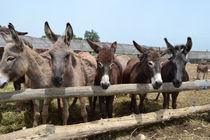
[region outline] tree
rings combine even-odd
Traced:
[[[96,33],[93,29],[90,31],[85,31],[84,38],[90,40],[94,42],[100,42],[100,38],[97,32]]]
[[[81,37],[77,37],[74,33],[73,36],[73,40],[83,40],[83,38]]]

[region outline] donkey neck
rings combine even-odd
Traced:
[[[73,53],[73,54],[69,60],[70,60],[67,67],[65,72],[64,75],[64,87],[73,86],[84,86],[85,84],[85,79],[84,70],[82,66],[81,58],[76,54]]]
[[[165,82],[169,82],[173,80],[175,75],[175,71],[174,73],[175,69],[175,66],[172,61],[172,59],[170,59],[166,62],[165,62],[161,70],[162,76],[163,81]]]
[[[139,74],[141,78],[140,81],[143,82],[148,82],[148,78],[150,80],[151,79],[149,67],[147,66],[147,62],[144,58],[144,60],[140,60],[139,64],[138,68],[139,66]]]
[[[28,67],[26,74],[28,77],[30,79],[32,88],[42,88],[49,87],[50,85],[48,74],[51,72],[51,69],[49,65],[49,62],[32,49],[28,48],[29,49],[26,49],[27,58],[29,66]]]

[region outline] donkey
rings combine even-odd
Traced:
[[[52,80],[53,84],[57,87],[68,87],[93,85],[94,81],[95,74],[96,68],[96,62],[95,58],[88,53],[81,53],[77,54],[73,52],[73,51],[70,47],[70,42],[73,37],[73,30],[70,24],[68,22],[66,25],[65,35],[64,36],[56,35],[51,29],[48,23],[49,22],[45,22],[45,33],[47,37],[53,44],[49,50],[49,53],[51,57],[52,68],[53,72]],[[67,124],[67,121],[69,117],[69,99],[67,98],[63,98],[63,120],[64,124]],[[80,97],[79,100],[80,100],[81,108],[81,114],[85,123],[88,121],[88,116],[86,108],[86,98],[84,97]]]
[[[116,51],[117,46],[117,42],[112,43],[110,47],[104,45],[103,47],[89,40],[87,40],[87,41],[90,46],[98,55],[96,59],[97,61],[97,67],[95,79],[95,83],[93,84],[100,86],[104,89],[107,89],[110,85],[123,83],[122,82],[122,67],[114,55],[114,54]],[[101,116],[103,118],[112,118],[114,96],[99,96],[99,101]]]
[[[127,64],[130,59],[131,58],[125,55],[121,55],[123,56],[116,56],[116,58],[121,65],[122,67],[122,68],[123,73],[126,68]]]
[[[21,83],[24,83],[25,82],[25,78],[24,76],[20,78],[13,82],[13,84],[15,91],[20,90],[21,88]],[[5,27],[1,27],[0,25],[0,35],[3,34],[9,35],[10,33],[10,32],[9,28]],[[16,112],[21,112],[22,108],[22,103],[20,102],[16,102]],[[28,33],[26,32],[20,32],[16,31],[18,35],[25,35]],[[4,48],[1,48],[0,51],[1,51],[0,54],[0,60],[1,60],[4,50]]]
[[[153,88],[156,89],[160,88],[162,84],[161,69],[161,56],[162,56],[167,53],[167,49],[163,51],[157,51],[151,48],[147,48],[143,46],[138,44],[134,41],[133,42],[133,43],[135,47],[138,51],[142,53],[142,55],[138,55],[138,58],[133,58],[129,61],[125,70],[123,74],[123,82],[126,83],[152,83]],[[136,97],[135,95],[131,95],[131,108],[133,109],[134,113],[141,113],[145,111],[144,105],[144,101],[146,97],[146,93],[138,96],[140,96],[140,98],[139,111],[137,108]]]
[[[4,51],[2,59],[0,63],[0,87],[2,88],[10,81],[15,81],[21,77],[25,75],[27,80],[27,82],[26,86],[34,89],[43,88],[48,88],[53,86],[52,81],[51,83],[52,72],[49,59],[46,59],[43,57],[38,53],[29,47],[29,46],[25,41],[20,38],[15,30],[13,25],[11,23],[7,26],[10,30],[11,34],[11,38],[5,35],[3,37],[6,42],[6,46],[4,47]],[[39,102],[40,101],[36,100],[34,102],[33,100],[34,111],[33,122],[33,126],[38,126],[39,116],[40,118]],[[42,114],[42,118],[44,123],[48,122],[47,121],[48,111],[46,109],[49,104],[49,100],[45,100],[44,103]]]
[[[192,47],[192,41],[190,37],[187,38],[187,43],[184,45],[176,45],[175,47],[171,44],[168,42],[167,38],[164,38],[165,44],[166,42],[167,47],[172,54],[172,56],[168,61],[164,62],[161,72],[163,82],[173,82],[173,85],[177,88],[179,88],[181,85],[183,81],[189,81],[189,76],[185,68],[187,63],[187,59],[186,57]],[[177,99],[179,92],[162,92],[164,101],[163,102],[163,107],[164,109],[168,109],[169,107],[169,96],[171,93],[172,101],[172,108],[175,109],[176,109],[177,105]]]
[[[203,73],[203,79],[205,79],[207,77],[208,73],[209,71],[210,73],[210,65],[205,64],[207,65],[199,64],[197,66],[197,77],[198,81],[200,78],[199,77],[200,73]]]

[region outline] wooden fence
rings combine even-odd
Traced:
[[[9,140],[21,138],[22,139],[31,139],[34,137],[38,137],[38,139],[46,139],[53,140],[62,139],[79,138],[97,134],[104,133],[110,131],[117,131],[135,127],[141,125],[145,125],[164,121],[176,118],[184,117],[194,113],[210,111],[210,105],[206,105],[202,106],[195,106],[178,109],[174,109],[162,110],[154,112],[143,114],[135,115],[131,115],[117,118],[105,119],[91,122],[72,125],[66,126],[42,125],[37,127],[19,131],[3,135],[0,136],[0,140]],[[101,87],[96,86],[76,87],[60,88],[38,89],[28,89],[14,92],[0,93],[0,103],[8,102],[29,100],[40,99],[52,98],[65,97],[98,96],[119,95],[117,94],[127,93],[138,94],[159,92],[174,91],[197,90],[206,90],[210,88],[210,80],[199,80],[195,81],[183,82],[180,88],[175,88],[172,83],[164,83],[160,89],[153,89],[152,84],[130,84],[112,85],[106,90],[101,89]]]
[[[210,80],[197,80],[195,81],[183,82],[180,88],[175,88],[172,83],[163,83],[163,85],[158,89],[154,89],[151,84],[125,84],[111,85],[107,90],[103,90],[100,86],[90,86],[78,87],[58,88],[37,89],[29,89],[11,92],[0,93],[0,103],[5,102],[21,101],[28,100],[42,99],[51,98],[72,97],[82,97],[99,96],[103,96],[116,95],[124,93],[141,94],[146,93],[163,92],[170,91],[168,92],[175,91],[196,90],[208,89],[210,86]]]

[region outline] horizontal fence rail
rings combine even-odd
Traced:
[[[180,88],[175,88],[172,83],[165,83],[157,90],[153,88],[151,84],[127,84],[111,85],[107,90],[103,90],[101,87],[97,86],[74,87],[62,88],[57,88],[37,89],[28,89],[20,91],[12,92],[4,92],[0,93],[0,103],[5,102],[21,101],[28,100],[43,99],[52,98],[73,97],[80,97],[99,96],[103,96],[116,95],[124,93],[140,94],[158,92],[169,92],[176,91],[197,90],[202,90],[209,89],[210,85],[210,80],[197,80],[195,81],[183,82]]]

